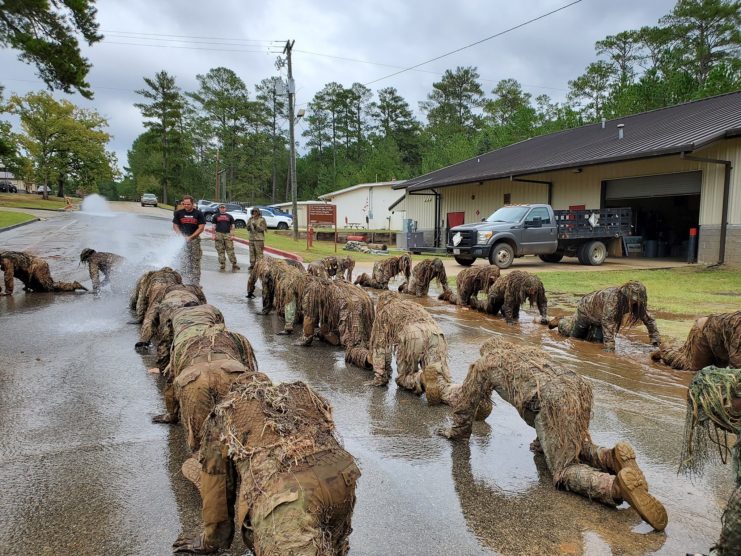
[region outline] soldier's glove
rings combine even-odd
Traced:
[[[443,427],[436,430],[438,435],[448,439],[453,440],[461,438],[470,438],[470,430],[467,435],[464,430],[459,432],[454,431],[453,427]]]
[[[660,346],[660,342],[658,341],[653,341],[651,346],[658,347]]]
[[[207,544],[201,535],[196,536],[198,537],[189,538],[182,536],[177,539],[173,545],[173,553],[213,554],[219,551],[218,547],[214,547]]]
[[[149,342],[145,342],[141,341],[135,344],[135,350],[139,353],[146,353],[148,350],[150,346]]]
[[[152,422],[160,424],[174,424],[178,422],[177,417],[172,415],[169,413],[165,413],[152,417]]]
[[[549,323],[549,319],[546,317],[541,317],[539,322],[540,322],[541,325],[546,325]]]
[[[254,293],[248,293],[246,296],[246,298],[252,299],[256,297]]]

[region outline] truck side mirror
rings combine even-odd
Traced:
[[[481,222],[485,222],[486,220],[486,218],[482,218],[481,221]]]
[[[525,222],[525,228],[538,228],[542,227],[542,221],[541,217],[535,217],[531,220],[529,220]]]

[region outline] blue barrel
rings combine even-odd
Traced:
[[[656,258],[658,255],[658,240],[645,240],[644,243],[644,256],[648,258]]]

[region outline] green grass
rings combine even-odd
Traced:
[[[0,229],[36,219],[36,217],[30,214],[17,212],[3,211],[0,210]]]
[[[2,193],[0,196],[0,207],[20,208],[41,209],[54,210],[63,209],[66,205],[64,198],[54,197],[50,197],[45,201],[41,195],[33,194],[8,194]],[[77,204],[80,200],[76,198],[72,198],[73,203]]]

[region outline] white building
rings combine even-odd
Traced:
[[[402,181],[381,182],[360,184],[319,196],[320,200],[334,203],[337,207],[337,223],[339,228],[356,227],[379,230],[385,229],[396,230],[401,230],[404,212],[397,210],[389,210],[389,206],[399,198],[402,192],[393,190],[393,186],[398,185]]]

